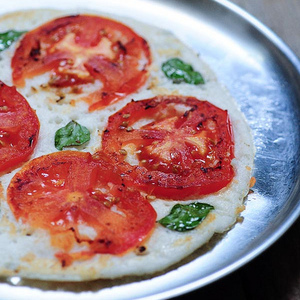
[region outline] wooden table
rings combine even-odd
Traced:
[[[192,298],[212,300],[216,299],[225,300],[258,300],[262,299],[267,300],[300,300],[300,219],[298,219],[290,229],[273,245],[261,255],[237,271],[218,281],[195,291],[174,299],[190,299]],[[232,2],[243,8],[262,22],[275,32],[293,51],[300,59],[300,0],[232,0]]]

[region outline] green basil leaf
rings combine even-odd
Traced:
[[[194,203],[186,204],[187,205],[177,204],[171,209],[170,214],[159,220],[158,222],[165,227],[172,230],[181,232],[193,229],[196,227],[206,218],[210,211],[214,209],[214,207],[208,204],[204,203],[198,203]]]
[[[193,67],[190,65],[185,63],[181,60],[178,58],[172,58],[162,64],[162,70],[167,77],[173,80],[173,83],[178,83],[185,82],[187,83],[196,85],[205,83],[203,78],[201,74],[198,72],[194,71]]]
[[[88,129],[74,121],[70,121],[65,127],[63,127],[56,131],[55,136],[55,146],[58,150],[62,150],[64,148],[62,147],[74,146],[78,146],[83,144],[89,141],[90,139],[90,133]]]
[[[10,47],[11,44],[19,38],[22,34],[26,33],[26,31],[19,31],[11,30],[6,32],[0,33],[0,52]]]

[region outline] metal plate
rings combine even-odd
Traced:
[[[255,19],[226,0],[190,0],[186,1],[174,0],[163,1],[155,0],[112,0],[108,3],[104,0],[54,0],[45,2],[39,1],[10,0],[0,7],[0,13],[29,8],[54,8],[65,9],[77,7],[102,11],[127,16],[168,29],[176,34],[183,41],[199,52],[236,99],[247,118],[253,131],[257,151],[255,166],[255,176],[257,180],[253,194],[249,195],[246,209],[243,213],[244,221],[238,224],[224,236],[216,236],[204,250],[198,251],[188,259],[164,273],[145,278],[130,278],[119,280],[99,280],[87,283],[56,283],[22,280],[16,277],[9,280],[2,280],[0,284],[0,298],[5,299],[87,299],[129,299],[140,298],[163,299],[182,294],[210,283],[237,269],[258,255],[282,235],[298,217],[300,213],[299,191],[300,123],[300,62],[292,52],[274,34]]]

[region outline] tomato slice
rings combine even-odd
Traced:
[[[81,259],[100,253],[120,254],[142,242],[149,234],[155,225],[156,213],[149,202],[136,191],[131,190],[122,185],[120,177],[115,168],[99,152],[94,158],[90,153],[71,151],[62,151],[37,158],[31,161],[19,172],[13,178],[8,188],[8,202],[14,214],[17,219],[29,224],[34,228],[43,228],[50,232],[53,246],[58,247],[57,257],[61,258],[63,267],[66,265],[66,258]],[[85,248],[79,251],[74,250],[74,246]]]
[[[206,101],[200,101],[194,97],[172,96],[160,96],[149,99],[130,103],[109,118],[107,129],[103,133],[102,141],[103,151],[109,154],[122,170],[123,182],[134,185],[150,194],[168,199],[179,199],[207,194],[219,191],[231,181],[234,175],[234,171],[231,162],[234,156],[234,147],[233,136],[230,122],[227,112]],[[128,161],[132,161],[132,156],[137,163],[129,165]],[[131,151],[131,160],[127,159]]]
[[[37,142],[39,131],[39,121],[36,115],[24,97],[17,92],[15,88],[6,85],[0,81],[0,162],[0,173],[7,171],[15,167],[20,163],[28,159],[34,150]]]
[[[106,18],[88,15],[76,15],[59,18],[49,22],[25,34],[14,54],[12,59],[13,79],[14,84],[19,87],[24,86],[26,78],[30,78],[51,71],[51,77],[49,84],[54,87],[72,87],[93,82],[97,79],[103,83],[102,89],[94,92],[86,99],[90,104],[90,110],[98,109],[118,100],[135,91],[142,86],[147,78],[147,69],[151,62],[151,57],[149,47],[146,41],[131,29],[123,24]]]

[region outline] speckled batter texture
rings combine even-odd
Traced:
[[[218,81],[213,73],[200,57],[182,43],[171,33],[128,19],[116,19],[131,27],[148,41],[153,58],[148,81],[137,92],[103,110],[88,112],[88,105],[83,101],[71,101],[80,97],[76,94],[55,91],[47,87],[49,73],[26,81],[26,86],[19,91],[36,111],[41,123],[40,136],[32,158],[58,151],[54,146],[54,135],[56,130],[67,124],[70,120],[74,120],[88,128],[91,133],[91,139],[89,143],[78,148],[71,148],[71,150],[94,152],[101,147],[101,134],[106,126],[108,117],[133,99],[140,100],[159,95],[186,95],[209,101],[220,108],[228,110],[233,129],[235,145],[235,157],[232,163],[235,171],[235,176],[231,184],[217,193],[199,198],[195,201],[209,203],[216,208],[196,229],[184,233],[171,231],[157,224],[151,236],[145,243],[146,251],[141,255],[134,249],[123,255],[98,254],[88,260],[76,261],[70,266],[64,268],[54,255],[58,250],[51,246],[47,230],[32,230],[28,225],[16,221],[6,202],[6,190],[12,177],[19,169],[0,177],[0,198],[1,202],[0,229],[0,275],[18,275],[23,277],[58,281],[63,280],[79,281],[100,278],[113,278],[129,275],[139,275],[152,273],[163,270],[187,256],[210,240],[214,233],[221,233],[231,229],[240,213],[244,209],[243,200],[249,190],[249,184],[252,174],[254,155],[254,149],[250,130],[243,115],[226,89]],[[0,17],[1,31],[10,29],[29,30],[53,18],[78,12],[66,12],[39,10],[18,12]],[[161,71],[161,63],[172,57],[178,57],[193,65],[194,69],[201,72],[205,80],[205,85],[173,84]],[[10,48],[0,53],[0,79],[8,85],[12,85],[10,61],[18,42],[15,42]],[[183,201],[170,201],[156,199],[151,202],[157,213],[158,219],[168,214],[172,206]],[[96,87],[91,85],[87,87],[87,92],[102,85],[96,82]],[[196,199],[184,201],[188,204]]]

